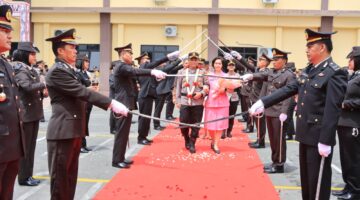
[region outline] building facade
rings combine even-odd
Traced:
[[[101,90],[106,91],[107,87],[110,61],[118,59],[114,47],[121,46],[128,43],[133,43],[134,56],[138,56],[141,52],[149,51],[154,59],[179,48],[183,54],[193,50],[200,52],[202,57],[211,59],[218,54],[218,49],[209,42],[205,41],[206,36],[199,37],[190,45],[186,45],[203,32],[220,46],[238,50],[245,55],[256,57],[260,50],[273,47],[292,52],[289,56],[289,61],[295,62],[297,68],[302,68],[306,66],[307,61],[305,53],[305,39],[304,28],[309,28],[326,31],[338,31],[333,40],[334,45],[333,58],[341,66],[347,65],[346,56],[352,46],[360,45],[360,0],[304,0],[300,1],[288,0],[150,0],[64,0],[60,3],[56,0],[31,0],[31,37],[35,44],[41,51],[38,58],[46,61],[50,66],[53,62],[54,57],[51,51],[51,44],[43,40],[51,36],[57,31],[76,27],[79,44],[79,51],[89,53],[92,67],[100,67],[101,73]],[[16,33],[13,40],[19,40]]]

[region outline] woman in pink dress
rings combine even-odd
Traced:
[[[234,81],[226,80],[221,78],[213,77],[207,77],[207,84],[209,87],[208,97],[205,102],[205,122],[212,120],[229,116],[229,100],[226,93],[226,88],[234,89],[238,84],[239,86],[240,81]],[[222,132],[228,128],[228,119],[219,121],[205,124],[205,128],[208,132],[212,140],[211,147],[215,153],[219,154],[220,152],[218,145]],[[222,71],[222,66],[223,60],[220,56],[213,59],[212,64],[214,71],[208,73],[211,75],[223,76],[224,77],[228,75]]]

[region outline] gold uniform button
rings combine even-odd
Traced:
[[[19,107],[18,112],[21,112],[21,109]]]
[[[297,116],[300,118],[301,118],[301,115]]]
[[[74,118],[78,117],[76,116],[78,115],[74,115]]]
[[[316,88],[318,85],[319,84],[315,84]]]
[[[18,96],[15,96],[15,99],[18,100]]]
[[[12,83],[12,87],[15,87],[14,83],[13,85]]]
[[[315,119],[315,122],[318,122],[318,119]]]
[[[306,94],[307,92],[305,89],[304,93]]]
[[[301,103],[302,106],[304,106],[304,103]]]

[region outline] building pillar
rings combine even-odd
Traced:
[[[321,19],[321,25],[319,29],[320,32],[332,32],[333,30],[333,17],[331,16],[322,16]],[[329,0],[322,0],[321,3],[321,10],[326,11],[328,10]]]
[[[283,38],[282,40],[283,36],[282,38],[283,32],[283,28],[281,27],[276,27],[275,38],[275,48],[281,49],[282,51],[282,44]]]
[[[110,17],[111,13],[100,13],[100,68],[99,66],[100,72],[100,92],[106,95],[108,95],[109,89],[109,80],[110,70],[109,70],[111,63],[111,57],[112,37],[111,24]],[[110,0],[103,0],[103,8],[110,7]]]
[[[208,34],[209,38],[217,44],[218,44],[219,34],[219,15],[215,14],[210,14],[208,17]],[[217,56],[218,56],[218,50],[216,46],[209,41],[208,42],[208,59],[209,61]]]

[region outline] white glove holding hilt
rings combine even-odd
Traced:
[[[171,61],[172,61],[176,60],[179,56],[180,55],[180,51],[175,51],[173,52],[172,52],[168,54],[167,53],[167,58]]]
[[[112,100],[110,106],[111,109],[114,113],[124,115],[122,116],[127,116],[127,115],[129,111],[127,107],[123,104],[119,102],[116,100]]]
[[[154,69],[152,70],[151,71],[151,75],[155,76],[157,78],[155,79],[159,79],[161,80],[166,78],[167,75],[168,74],[160,70]]]
[[[231,51],[230,53],[231,55],[239,60],[243,59],[242,58],[242,56],[239,52],[235,51]]]
[[[233,60],[234,59],[232,55],[229,53],[224,52],[224,58],[227,60]]]
[[[253,78],[253,74],[246,74],[242,76],[240,76],[240,80],[241,78],[244,82],[251,81]]]
[[[282,122],[286,121],[287,117],[287,114],[281,113],[279,116],[279,120]]]
[[[260,100],[259,100],[253,104],[249,110],[249,114],[253,116],[256,115],[258,115],[264,112],[265,109],[264,106],[263,102]]]
[[[318,143],[318,148],[319,154],[323,157],[328,157],[330,154],[332,150],[331,151],[331,146],[320,143]]]

